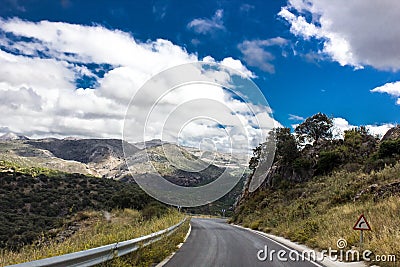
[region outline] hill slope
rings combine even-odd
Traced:
[[[88,210],[110,210],[116,208],[132,208],[140,210],[154,200],[147,195],[136,184],[128,184],[108,179],[101,179],[80,174],[69,174],[41,168],[23,168],[0,160],[0,247],[17,248],[24,244],[28,244],[37,239],[41,233],[45,233],[62,225],[65,219],[79,211]]]
[[[140,175],[148,172],[149,167],[153,166],[165,178],[171,182],[183,186],[199,186],[214,180],[223,172],[225,167],[233,167],[231,166],[226,166],[227,156],[220,154],[219,166],[214,165],[211,161],[204,161],[187,148],[180,147],[157,140],[146,142],[146,149],[141,149],[136,146],[117,139],[64,139],[46,138],[48,139],[26,140],[0,140],[0,159],[17,163],[19,165],[28,166],[36,166],[74,173],[89,174],[106,178],[111,178],[124,181],[133,182],[131,174],[136,175]],[[200,172],[187,170],[183,170],[171,163],[164,150],[178,151],[188,159],[208,168]],[[130,165],[130,172],[128,169],[125,161],[124,148]],[[240,160],[233,158],[234,166]],[[182,163],[176,162],[179,166]]]
[[[319,140],[300,149],[289,129],[277,129],[277,151],[274,164],[270,170],[263,185],[252,194],[245,189],[231,220],[251,228],[273,233],[319,249],[337,248],[336,243],[340,238],[347,240],[347,249],[359,249],[359,232],[352,229],[360,214],[365,215],[373,230],[365,233],[364,248],[372,251],[374,260],[376,255],[393,255],[400,260],[400,140],[398,136],[398,127],[388,133],[385,138],[379,141],[362,128],[346,131],[343,140]],[[257,153],[250,162],[257,163]],[[390,263],[379,263],[383,266],[394,266]]]

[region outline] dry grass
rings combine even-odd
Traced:
[[[120,257],[100,265],[103,267],[129,267],[133,266],[142,267],[154,266],[163,260],[167,257],[173,252],[177,250],[180,243],[182,243],[188,231],[189,227],[189,219],[184,224],[171,235],[162,239],[159,241],[141,249],[140,250],[129,254],[123,257]]]
[[[391,197],[378,203],[374,203],[369,201],[364,203],[352,203],[343,205],[330,209],[324,214],[319,215],[297,222],[300,224],[287,224],[288,228],[281,226],[277,227],[273,232],[278,233],[284,233],[287,237],[296,239],[302,236],[308,235],[305,243],[314,247],[321,248],[328,248],[337,249],[336,244],[337,240],[342,238],[346,240],[348,245],[346,249],[358,249],[360,232],[352,229],[359,215],[363,213],[371,225],[373,231],[364,231],[364,244],[362,248],[372,250],[374,254],[381,255],[393,254],[400,260],[400,199],[397,197]],[[309,234],[303,231],[310,228],[310,225],[315,227],[315,231]]]
[[[174,210],[171,210],[161,217],[145,221],[140,212],[134,210],[126,209],[112,212],[110,221],[100,212],[91,212],[85,215],[85,222],[86,226],[82,227],[79,231],[63,242],[58,242],[52,241],[37,245],[24,246],[20,252],[4,251],[1,252],[0,264],[1,266],[36,260],[83,250],[121,241],[131,239],[145,235],[164,229],[177,223],[183,219],[183,215]]]
[[[364,214],[372,227],[372,231],[364,231],[364,242],[363,249],[371,250],[376,255],[395,255],[398,263],[380,263],[379,266],[399,266],[400,258],[400,195],[387,196],[374,200],[374,194],[366,192],[356,202],[352,199],[360,192],[367,189],[373,184],[380,186],[400,181],[400,163],[392,167],[388,167],[381,171],[368,174],[357,172],[350,173],[343,171],[334,173],[328,176],[316,177],[308,182],[301,184],[291,184],[277,189],[260,191],[247,201],[233,221],[238,222],[245,226],[283,236],[297,242],[305,244],[311,247],[320,249],[337,248],[336,243],[339,238],[345,238],[349,248],[359,249],[360,232],[352,229],[359,215]]]

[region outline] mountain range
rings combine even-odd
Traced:
[[[8,133],[0,137],[0,160],[15,162],[23,166],[38,166],[73,173],[89,174],[94,176],[114,179],[132,183],[135,175],[140,175],[148,171],[149,163],[166,179],[173,183],[183,186],[198,186],[206,184],[214,180],[227,168],[233,171],[241,166],[245,168],[247,164],[244,156],[236,155],[233,158],[230,154],[205,152],[195,148],[183,147],[156,139],[141,143],[131,144],[118,139],[81,139],[72,137],[61,139],[54,138],[32,139],[12,133]],[[192,171],[179,168],[180,162],[171,162],[165,150],[177,151],[182,154],[185,158],[207,167],[201,171]],[[125,163],[124,150],[129,157],[130,171]]]

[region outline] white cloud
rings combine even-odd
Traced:
[[[145,124],[145,137],[147,140],[151,136],[172,142],[176,141],[176,137],[185,138],[183,144],[197,147],[194,143],[205,138],[212,138],[219,146],[219,151],[229,152],[230,144],[234,145],[234,152],[245,151],[250,152],[249,148],[253,148],[265,139],[266,132],[274,127],[275,123],[270,116],[271,112],[269,108],[236,99],[241,95],[236,95],[230,91],[229,86],[220,86],[226,82],[230,82],[230,76],[225,77],[218,72],[195,72],[200,69],[193,68],[192,70],[185,70],[185,75],[178,71],[179,77],[185,80],[200,80],[201,76],[212,83],[184,83],[177,87],[169,84],[159,77],[150,85],[160,91],[151,96],[144,93],[143,89],[135,96],[134,103],[141,103],[142,96],[154,104],[148,116],[139,110],[135,104],[128,110],[128,117],[135,119],[130,121],[125,129],[128,141],[131,136],[137,137]],[[216,84],[212,80],[222,80]]]
[[[367,125],[366,127],[372,135],[377,136],[381,138],[385,135],[388,130],[394,127],[395,127],[395,125],[390,123],[386,123],[388,124],[376,125]]]
[[[307,40],[314,38],[323,43],[323,49],[318,52],[329,57],[343,66],[348,65],[360,68],[367,66],[371,66],[378,69],[391,70],[400,70],[400,51],[397,46],[400,42],[400,27],[396,27],[400,13],[400,6],[397,1],[389,0],[376,1],[374,0],[356,0],[352,1],[340,0],[336,1],[324,0],[289,0],[288,5],[282,8],[278,15],[290,23],[290,31],[295,35]]]
[[[168,6],[167,3],[166,3],[162,1],[156,1],[153,5],[152,9],[152,13],[153,13],[157,20],[163,20],[165,17],[167,13]]]
[[[250,66],[257,67],[262,70],[270,73],[274,73],[275,71],[274,65],[270,62],[276,58],[270,51],[266,50],[267,47],[276,46],[283,46],[287,44],[287,40],[283,38],[279,37],[263,40],[254,40],[250,41],[248,40],[244,41],[237,46],[241,52],[243,56],[244,61]]]
[[[221,61],[219,63],[225,66],[233,69],[241,73],[243,77],[254,78],[256,77],[256,75],[247,69],[240,60],[234,59],[232,57],[228,57],[226,58],[225,58]],[[216,63],[215,59],[210,56],[207,56],[203,58],[202,61],[209,63]]]
[[[338,117],[339,118],[333,118],[334,132],[334,136],[338,138],[343,138],[344,131],[354,128],[358,127],[350,124],[346,119]],[[375,135],[373,136],[383,137],[386,132],[391,128],[395,127],[395,125],[390,123],[385,123],[387,124],[375,125],[365,125],[370,134]]]
[[[30,111],[28,110],[40,111],[42,108],[42,100],[40,96],[30,88],[22,87],[17,90],[0,90],[0,105],[8,109],[17,110],[21,110]]]
[[[344,131],[348,130],[352,128],[356,128],[356,126],[350,125],[348,121],[346,119],[342,118],[334,118],[332,119],[333,123],[333,136],[337,138],[343,138]]]
[[[194,19],[187,24],[187,28],[193,30],[197,33],[202,34],[207,34],[213,32],[217,30],[225,30],[225,27],[223,23],[223,11],[222,9],[218,9],[210,20],[210,18],[198,18]]]
[[[248,13],[256,7],[253,5],[252,5],[245,3],[246,4],[242,4],[239,9],[242,13]]]
[[[90,63],[106,63],[117,66],[121,65],[133,67],[139,71],[146,71],[151,68],[155,74],[167,66],[167,61],[173,61],[168,65],[175,65],[197,60],[196,56],[192,54],[188,54],[184,49],[171,43],[170,41],[161,39],[146,43],[137,43],[132,36],[127,33],[117,30],[109,30],[103,27],[99,26],[92,27],[68,23],[43,21],[39,22],[29,22],[18,19],[12,19],[10,20],[0,20],[0,27],[3,31],[30,38],[34,38],[35,40],[22,47],[22,53],[32,54],[32,47],[37,49],[36,53],[41,52],[51,57],[71,62]],[[24,42],[13,42],[11,45],[20,44]],[[23,47],[26,47],[26,52]]]
[[[383,85],[370,90],[371,92],[386,93],[393,97],[396,97],[397,99],[396,104],[399,105],[400,105],[400,81],[395,82],[387,83]]]
[[[305,119],[304,117],[292,114],[289,114],[289,120],[304,121]]]
[[[3,48],[0,53],[0,129],[6,129],[36,138],[49,136],[62,137],[68,136],[112,138],[121,138],[124,119],[128,103],[148,79],[160,71],[186,63],[198,61],[197,55],[188,53],[185,49],[166,40],[160,39],[143,43],[136,40],[129,34],[118,30],[112,30],[99,26],[87,26],[50,21],[32,22],[15,19],[6,20],[0,19],[0,42]],[[158,118],[162,118],[184,103],[197,98],[205,98],[218,101],[222,107],[229,108],[235,111],[237,115],[229,114],[222,118],[228,126],[233,138],[242,139],[237,130],[239,122],[243,122],[253,145],[266,121],[256,124],[255,117],[270,120],[271,110],[264,107],[254,106],[235,100],[217,86],[211,89],[203,86],[189,91],[175,91],[165,97],[154,114],[154,124],[149,125],[148,139],[159,138],[160,124]],[[224,85],[231,83],[230,73],[211,70],[200,72],[195,68],[190,68],[170,79],[182,77],[195,79],[199,75],[205,76],[212,82]],[[204,126],[194,124],[185,130],[186,136],[196,133],[191,142],[202,140],[201,133],[208,135],[215,134],[215,142],[223,146],[227,145],[227,137],[221,135],[221,129],[214,124]],[[241,72],[243,77],[255,77],[240,61],[229,57],[217,62],[209,55],[203,61],[219,63]],[[159,93],[155,89],[143,92],[139,101],[132,109],[138,114],[142,114],[147,103]],[[127,119],[136,122],[135,134],[140,142],[143,137],[143,121],[134,116]],[[89,78],[95,80],[91,88],[83,88],[77,83],[78,79]],[[182,114],[189,114],[203,111],[205,106],[197,105]],[[154,83],[168,85],[171,81],[163,80]],[[99,76],[95,69],[102,69],[105,74]],[[214,17],[222,19],[222,10]],[[175,120],[182,123],[182,117],[177,116]],[[12,35],[23,38],[8,39]],[[256,117],[248,111],[254,111]],[[180,125],[171,125],[173,129]],[[89,67],[95,65],[99,67]]]

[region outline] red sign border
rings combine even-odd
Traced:
[[[364,231],[364,230],[368,231],[372,230],[369,224],[364,215],[365,214],[361,214],[358,219],[354,226],[353,225],[353,230],[359,230]],[[358,228],[358,226],[357,225],[362,218],[364,218],[364,220],[367,225],[369,229],[362,229]]]

